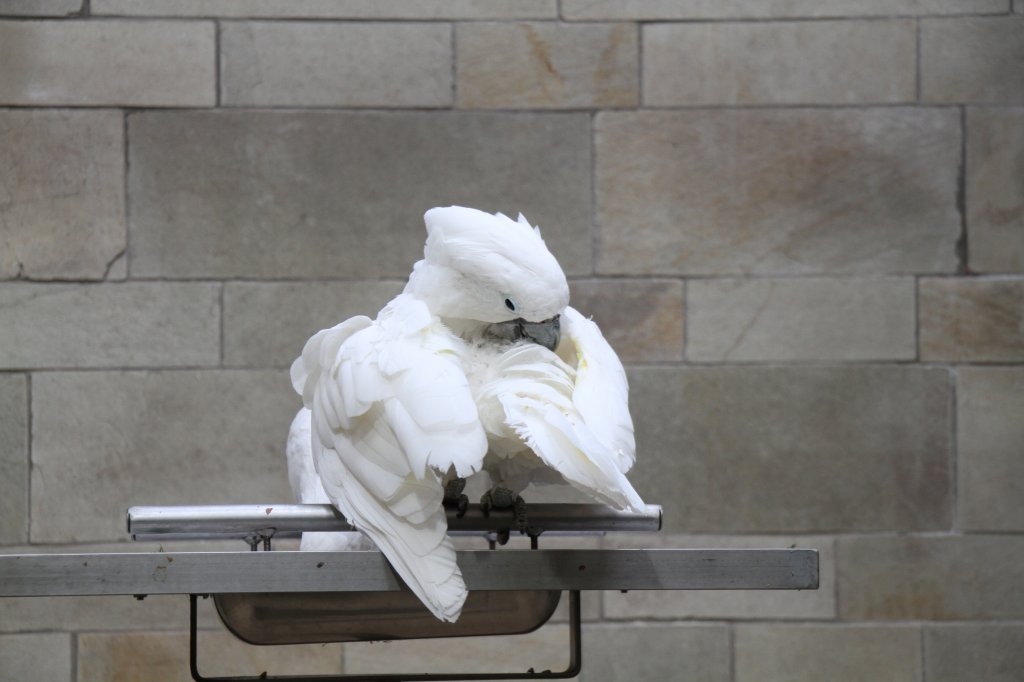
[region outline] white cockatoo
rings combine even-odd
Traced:
[[[635,457],[633,427],[627,404],[627,382],[623,366],[594,323],[569,306],[569,289],[563,272],[536,229],[520,214],[518,221],[472,209],[455,206],[428,210],[425,216],[427,238],[424,258],[415,264],[404,291],[384,306],[375,320],[359,315],[312,336],[291,368],[292,383],[304,401],[289,438],[288,457],[293,488],[303,503],[329,500],[381,550],[404,581],[439,620],[456,621],[467,593],[446,528],[445,485],[485,470],[502,499],[517,494],[530,483],[567,482],[597,500],[625,510],[641,511],[644,504],[625,476]],[[303,540],[302,549],[352,547],[359,535],[334,542],[320,537]]]

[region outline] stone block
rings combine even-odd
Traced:
[[[212,283],[135,283],[88,285],[8,283],[0,285],[0,367],[23,368],[130,367],[151,366],[155,367],[213,365],[219,363],[219,285]]]
[[[921,100],[930,103],[990,103],[997,104],[1024,103],[1024,19],[1013,17],[973,17],[950,19],[922,19],[921,24],[920,68],[921,72]]]
[[[643,27],[644,104],[650,106],[747,105],[768,104],[840,104],[913,102],[916,96],[916,26],[912,20],[876,21],[840,21],[648,24]]]
[[[1005,272],[1024,273],[1024,190],[1024,113],[1024,109],[972,108],[967,110],[966,208],[967,212],[968,264],[972,272]]]
[[[720,548],[753,548],[784,549],[794,547],[818,550],[820,585],[818,590],[784,591],[773,590],[689,591],[602,591],[604,617],[609,620],[670,620],[693,619],[778,620],[832,620],[836,616],[835,590],[835,556],[833,539],[825,536],[722,536],[631,533],[607,536],[604,541],[604,548],[677,548],[681,549]],[[664,501],[651,498],[653,504]]]
[[[918,682],[921,678],[920,643],[920,628],[913,626],[866,626],[739,624],[735,632],[735,682],[809,682],[827,679],[836,682],[871,680],[879,682]]]
[[[264,283],[256,282],[230,282],[226,284],[224,298],[224,363],[229,366],[266,367],[289,367],[301,352],[306,341],[319,330],[330,327],[354,315],[365,315],[373,318],[388,301],[402,291],[404,284],[397,281],[345,281],[341,282]]]
[[[721,279],[691,280],[687,285],[687,359],[700,362],[753,361],[914,359],[916,353],[915,284],[911,278],[853,279],[785,278],[781,279]]]
[[[29,470],[28,451],[28,381],[25,376],[12,374],[0,374],[0,544],[12,544],[27,541],[28,507],[28,474]]]
[[[625,625],[619,624],[604,624],[587,628],[583,637],[583,670],[578,679],[582,682],[618,682],[626,680],[672,680],[676,682],[729,682],[731,659],[729,629],[722,625],[676,624],[650,624]]]
[[[967,2],[960,0],[632,0],[626,3],[619,0],[561,0],[562,16],[569,20],[674,20],[812,18],[874,16],[888,17],[901,16],[975,14],[1001,14],[1008,10],[1008,0],[974,0]],[[112,0],[95,0],[100,3]]]
[[[191,679],[188,668],[189,636],[187,632],[150,633],[84,634],[78,636],[77,682],[106,682],[114,680],[146,680],[150,682],[183,682]],[[341,672],[341,658],[338,645],[308,645],[281,647],[261,647],[247,645],[226,632],[199,632],[198,668],[202,674],[215,676],[234,675],[258,676],[264,673],[274,676],[295,675],[337,674]]]
[[[845,620],[983,620],[1022,619],[1024,615],[1024,593],[1019,589],[1024,577],[1024,537],[1017,535],[967,535],[961,536],[839,537],[837,550],[838,554],[837,576],[840,617]]]
[[[925,678],[931,682],[958,682],[962,680],[984,680],[988,682],[1018,682],[1024,669],[1024,626],[1017,624],[988,624],[984,625],[951,625],[926,627],[924,633]]]
[[[457,45],[458,105],[464,108],[583,108],[636,106],[638,102],[638,33],[633,24],[593,24],[577,25],[546,23],[464,23],[457,28]]]
[[[904,274],[954,271],[961,220],[955,202],[960,153],[959,115],[953,110],[887,108],[855,110],[829,109],[652,111],[600,113],[596,125],[596,187],[599,233],[598,272],[612,274],[728,275],[733,274]]]
[[[1024,360],[1024,278],[1009,279],[941,278],[922,278],[919,283],[919,339],[921,360],[933,361],[974,362],[1010,362]]]
[[[87,21],[0,21],[0,44],[5,45],[5,67],[0,73],[0,104],[46,106],[60,105],[93,106],[111,105],[157,107],[186,106],[211,106],[215,104],[215,29],[211,22],[106,20],[91,19]]]
[[[590,125],[586,114],[493,114],[442,112],[397,113],[220,111],[216,112],[149,112],[129,116],[132,276],[360,279],[390,277],[405,279],[421,253],[426,235],[421,215],[432,206],[455,204],[525,216],[543,228],[546,241],[568,274],[591,274]]]
[[[538,630],[516,637],[512,646],[508,636],[478,636],[463,638],[351,643],[343,645],[346,674],[372,675],[376,674],[461,672],[468,673],[526,672],[528,666],[538,670],[562,670],[567,667],[569,656],[569,629],[567,625],[547,625]]]
[[[682,360],[684,333],[683,285],[680,281],[641,279],[606,279],[602,280],[581,280],[570,282],[571,305],[586,316],[591,317],[600,326],[602,333],[624,362],[673,362]]]
[[[0,670],[6,680],[64,680],[71,679],[73,675],[72,660],[72,644],[70,635],[59,633],[51,634],[0,635]]]
[[[65,16],[77,13],[81,10],[84,0],[0,0],[0,16]]]
[[[452,103],[452,30],[449,25],[434,23],[323,23],[301,22],[230,22],[223,25],[220,44],[222,101],[227,106],[443,107]]]
[[[1021,487],[1024,473],[1024,368],[996,368],[964,367],[957,370],[957,455],[958,527],[975,530],[1024,531],[1024,498]]]
[[[82,631],[151,631],[188,628],[189,606],[187,595],[150,595],[140,602],[130,595],[118,596],[36,597],[4,597],[0,602],[0,632],[56,631],[69,632]],[[219,622],[215,614],[207,614],[200,622],[201,626],[212,626]],[[32,553],[39,553],[39,546],[24,549]],[[91,548],[84,548],[80,551],[96,551]]]
[[[557,0],[419,0],[251,0],[241,3],[236,0],[93,0],[90,4],[92,14],[163,16],[338,19],[413,19],[429,20],[452,19],[510,19],[557,18]]]
[[[124,539],[124,511],[134,505],[270,503],[291,501],[283,451],[288,427],[299,405],[285,372],[279,371],[183,371],[46,373],[33,378],[32,518],[32,542],[73,542]]]
[[[31,279],[102,279],[111,261],[126,248],[126,225],[124,211],[124,160],[123,115],[113,111],[72,111],[0,110],[0,223],[0,279],[19,277]]]
[[[638,462],[630,478],[643,498],[664,505],[664,530],[671,533],[820,532],[839,530],[896,530],[949,528],[952,520],[950,456],[950,378],[947,370],[901,366],[793,367],[718,367],[698,368],[635,368],[630,372],[631,408],[636,425]]]

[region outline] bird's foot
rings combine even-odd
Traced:
[[[456,508],[456,518],[462,518],[465,514],[468,508],[468,496],[463,493],[466,483],[465,478],[453,478],[445,484],[445,488],[443,500],[443,505]]]
[[[515,521],[515,528],[522,534],[539,535],[539,531],[528,525],[526,504],[523,498],[508,488],[498,486],[487,492],[480,499],[481,510],[485,517],[489,516],[491,509],[512,509]],[[511,528],[502,528],[497,531],[497,542],[502,545],[508,542]]]

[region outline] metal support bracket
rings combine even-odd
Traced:
[[[198,669],[198,599],[200,595],[190,593],[190,671],[193,679],[197,682],[257,682],[261,680],[269,680],[275,682],[397,682],[489,680],[533,680],[566,679],[575,677],[580,673],[582,666],[581,613],[580,590],[570,590],[569,595],[570,628],[569,637],[569,648],[570,658],[568,667],[561,671],[529,671],[525,673],[426,673],[374,674],[290,676],[204,677]]]

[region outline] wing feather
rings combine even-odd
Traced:
[[[467,594],[448,534],[443,502],[442,474],[452,467],[465,476],[480,469],[488,446],[460,359],[459,340],[442,327],[421,302],[402,294],[386,306],[376,322],[350,320],[313,337],[292,369],[293,382],[312,413],[312,456],[327,496],[354,525],[371,538],[410,588],[440,620],[456,620]]]
[[[598,437],[599,426],[590,422],[575,403],[575,392],[578,388],[579,372],[542,346],[530,343],[514,346],[501,356],[492,371],[494,378],[483,386],[479,399],[484,404],[497,399],[504,412],[505,423],[532,450],[543,463],[559,472],[566,481],[597,499],[622,509],[642,510],[643,502],[618,465],[617,453]]]
[[[576,354],[576,371],[575,386],[572,396],[573,403],[596,437],[614,452],[617,466],[624,473],[629,471],[635,462],[635,442],[633,422],[628,408],[628,380],[624,369],[617,355],[604,338],[596,324],[571,307],[567,307],[562,313],[561,320],[563,338],[568,342],[558,349],[574,349]]]

